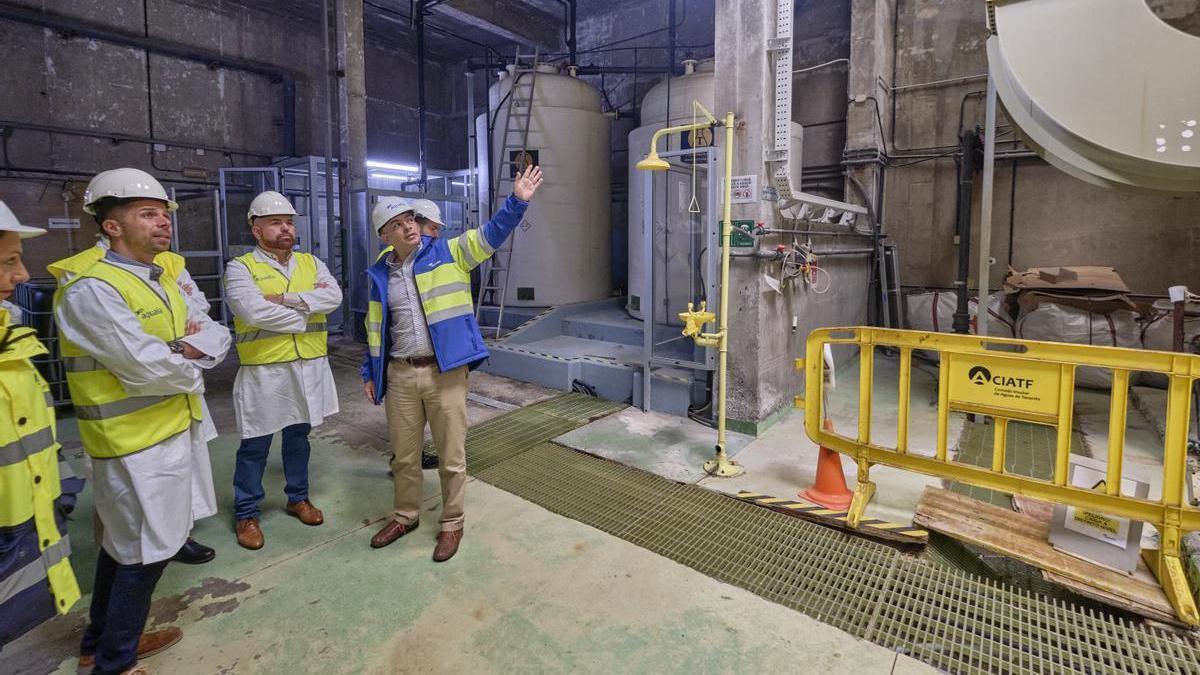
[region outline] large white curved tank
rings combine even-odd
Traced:
[[[634,165],[648,153],[650,140],[654,132],[667,126],[693,122],[693,101],[698,101],[707,109],[715,114],[714,61],[710,59],[698,62],[685,61],[685,75],[665,79],[649,90],[644,97],[640,109],[640,118],[643,125],[629,133],[628,169],[629,173],[628,264],[628,288],[627,311],[638,319],[644,318],[642,308],[648,294],[645,289],[643,227],[643,195],[644,175]],[[680,280],[676,287],[683,293],[692,269],[692,263],[680,255],[679,259],[655,261],[663,267],[666,277]],[[658,320],[668,322],[675,317],[672,313],[681,303],[686,310],[687,297],[681,296],[678,302],[669,302],[665,312],[660,310]],[[673,134],[660,141],[657,149],[661,152],[681,149],[679,135]],[[720,144],[722,134],[714,134],[716,146]],[[662,251],[664,247],[656,243],[655,251]],[[683,250],[674,246],[672,251]]]
[[[558,73],[554,66],[539,66],[534,89],[534,100],[526,147],[544,172],[544,181],[514,235],[512,261],[508,272],[506,302],[508,306],[548,306],[605,298],[611,293],[610,148],[610,118],[602,113],[600,91],[583,81]],[[510,71],[489,89],[489,112],[476,118],[477,143],[481,193],[481,215],[489,214],[494,174],[488,165],[487,124],[493,119],[491,166],[508,171],[504,134],[508,125],[508,94],[514,84]],[[519,130],[524,123],[517,113],[511,123],[510,145],[521,145]],[[506,196],[511,190],[511,182],[500,182],[500,189]],[[518,94],[528,91],[523,85],[517,89]]]
[[[1036,0],[1018,3],[994,3],[994,33],[987,41],[989,67],[1004,108],[1030,147],[1055,166],[1083,180],[1105,187],[1128,187],[1178,191],[1200,191],[1200,38],[1175,29],[1158,18],[1146,3],[1135,0]]]

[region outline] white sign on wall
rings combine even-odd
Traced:
[[[80,220],[77,218],[48,218],[48,229],[80,229]]]
[[[759,200],[758,175],[745,175],[743,176],[732,176],[731,183],[732,203],[736,204],[753,203]]]

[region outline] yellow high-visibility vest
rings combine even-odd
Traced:
[[[235,343],[241,365],[258,365],[289,362],[304,359],[322,358],[327,355],[327,326],[325,314],[310,314],[305,333],[282,333],[261,329],[235,316]],[[312,255],[304,253],[292,253],[297,262],[289,278],[271,265],[257,260],[252,251],[235,259],[249,270],[256,285],[265,295],[278,295],[310,291],[317,287],[317,261]]]
[[[34,608],[17,606],[31,601],[26,591],[48,581],[55,609],[64,615],[80,598],[80,591],[68,558],[70,551],[69,540],[58,528],[55,516],[55,501],[61,494],[58,449],[55,434],[55,417],[48,385],[29,359],[48,353],[31,328],[8,327],[8,312],[0,308],[0,339],[5,343],[0,352],[0,528],[14,528],[33,522],[27,533],[36,539],[40,554],[7,576],[0,588],[0,612],[23,612]],[[23,603],[14,602],[19,595]]]
[[[60,349],[84,447],[92,457],[103,459],[125,456],[146,449],[187,430],[193,422],[202,420],[200,397],[196,395],[129,396],[118,379],[99,362],[65,337],[60,339]],[[107,283],[119,293],[138,319],[142,330],[166,342],[178,340],[186,335],[187,307],[177,285],[178,265],[167,264],[159,282],[166,296],[166,301],[140,277],[88,251],[84,251],[82,261],[92,263],[56,291],[54,301],[56,307],[68,287],[82,278],[93,278]],[[83,267],[71,258],[52,264],[51,271]]]

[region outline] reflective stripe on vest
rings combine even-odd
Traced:
[[[475,308],[470,281],[470,271],[490,256],[495,251],[478,230],[471,230],[447,242],[453,263],[444,262],[414,276],[422,310],[428,326],[461,316],[474,316]],[[384,308],[378,300],[369,300],[365,323],[369,357],[382,358],[384,339],[382,329]],[[377,261],[391,255],[394,250],[390,245],[379,254]]]
[[[381,302],[373,300],[369,302],[366,323],[366,329],[368,346],[368,350],[371,357],[377,358],[381,357],[383,341],[381,332],[383,317],[383,311]]]
[[[161,403],[176,400],[176,395],[128,397],[110,403],[99,405],[75,405],[75,411],[79,420],[95,421],[113,418],[134,413]]]
[[[12,442],[0,446],[0,467],[24,461],[31,456],[48,448],[55,443],[53,430],[50,426],[44,428],[22,437]]]
[[[104,366],[90,356],[81,356],[77,357],[68,357],[63,359],[64,367],[67,372],[87,372],[91,371],[104,370]]]
[[[104,459],[126,456],[154,446],[187,430],[193,422],[203,419],[199,396],[183,394],[160,396],[128,396],[120,381],[97,360],[63,337],[60,343],[70,392],[77,414],[84,448],[93,458]],[[108,284],[118,292],[137,318],[143,331],[165,342],[176,340],[186,333],[187,308],[172,271],[164,272],[158,280],[166,300],[144,278],[101,259],[65,285],[54,297],[57,305],[70,285],[86,278],[95,279]]]
[[[276,332],[263,329],[255,329],[245,333],[237,334],[234,339],[235,343],[251,342],[276,337],[292,337],[298,334]],[[327,323],[322,317],[321,319],[310,319],[306,326],[305,333],[323,333],[327,332]]]
[[[71,551],[68,537],[63,537],[55,543],[45,548],[39,558],[31,561],[13,574],[0,581],[0,604],[5,603],[20,593],[40,582],[47,579],[52,568],[67,560]]]
[[[284,333],[258,328],[235,316],[235,344],[241,365],[259,365],[291,362],[296,360],[321,358],[327,355],[327,327],[325,314],[310,314],[304,333]],[[311,254],[293,253],[296,263],[289,278],[272,265],[259,261],[252,251],[235,259],[248,269],[256,286],[265,296],[310,291],[317,287],[317,261]]]
[[[48,392],[49,386],[35,368],[31,359],[46,354],[46,350],[31,332],[23,336],[18,332],[0,354],[0,390],[7,403],[0,412],[0,526],[18,537],[5,542],[15,546],[4,553],[42,551],[38,558],[29,558],[19,570],[8,569],[9,576],[0,581],[0,614],[19,616],[31,609],[9,601],[32,586],[48,581],[55,607],[61,613],[67,612],[79,599],[80,591],[68,559],[69,543],[58,528],[57,501],[62,493],[62,478],[74,476],[70,469],[64,470],[54,432],[55,416]],[[6,317],[0,316],[0,332],[5,328]]]
[[[431,325],[448,319],[469,314],[473,315],[475,310],[471,291],[469,273],[462,270],[458,265],[442,264],[428,271],[415,274],[415,280],[427,324]],[[470,247],[460,246],[457,250],[467,252]]]

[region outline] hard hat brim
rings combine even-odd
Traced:
[[[278,213],[269,213],[253,215],[249,216],[248,220],[252,221],[253,219],[260,218],[266,218],[276,216],[288,216],[295,217],[300,214],[293,212],[280,212]]]
[[[415,215],[415,209],[410,207],[397,212],[389,217],[389,218],[379,225],[376,231],[378,235],[382,230],[389,223],[396,218],[407,213],[411,213]]]
[[[20,239],[28,239],[40,236],[46,234],[47,230],[45,229],[16,224],[0,227],[0,232],[10,231],[17,233]]]
[[[157,197],[117,197],[110,195],[104,197],[88,204],[84,205],[83,211],[90,215],[96,215],[95,205],[105,198],[112,198],[124,200],[131,200],[146,199],[163,202],[166,204],[168,212],[175,212],[178,208],[178,203],[170,199],[164,199]]]

